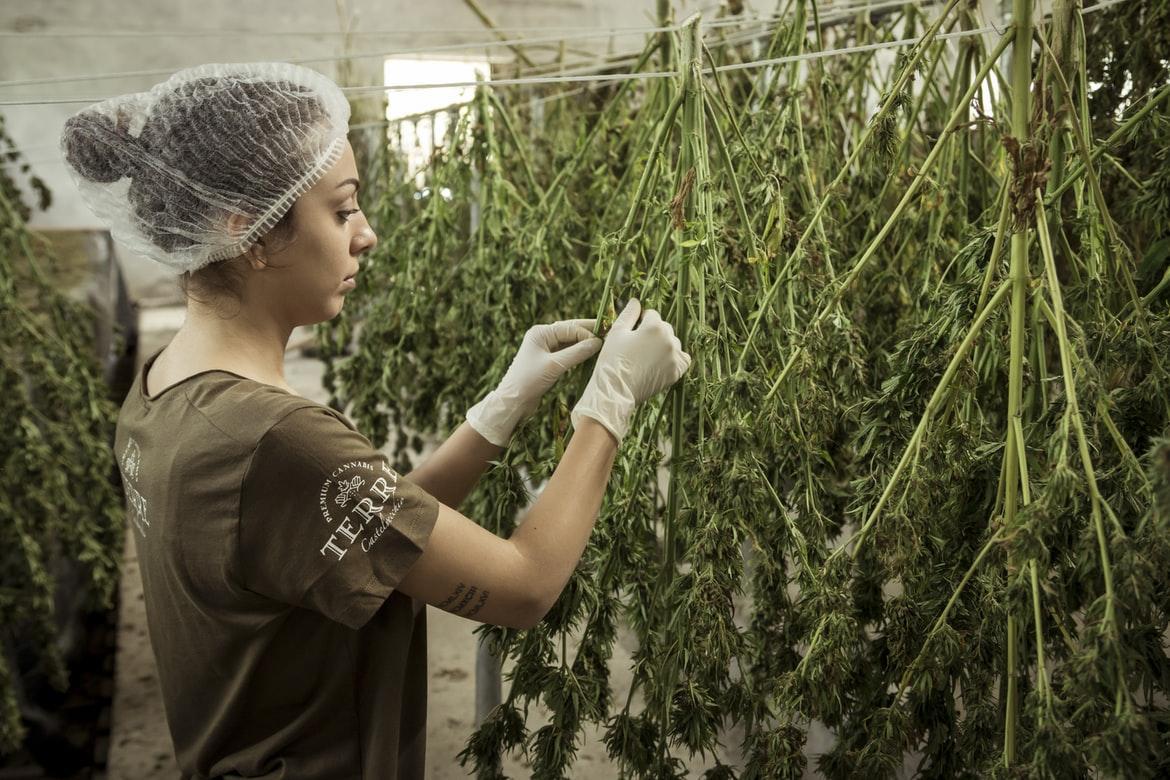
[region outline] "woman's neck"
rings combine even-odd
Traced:
[[[168,347],[175,358],[181,358],[183,363],[198,368],[223,368],[260,381],[281,386],[287,386],[284,377],[284,355],[292,329],[278,324],[270,319],[242,309],[234,316],[226,318],[193,303],[189,303],[185,320]]]

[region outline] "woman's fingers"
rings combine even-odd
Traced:
[[[597,321],[595,317],[586,319],[576,319],[560,321],[552,323],[546,327],[551,336],[549,343],[549,349],[559,349],[594,337],[593,329]]]
[[[603,344],[603,340],[590,334],[589,338],[581,340],[577,343],[555,352],[552,357],[556,364],[566,370],[583,362],[599,352]]]

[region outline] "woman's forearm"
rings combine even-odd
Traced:
[[[572,437],[550,480],[511,536],[510,541],[531,565],[533,590],[542,594],[543,611],[547,611],[559,596],[581,557],[595,524],[616,456],[618,441],[604,426],[590,418],[584,418]]]
[[[466,421],[421,464],[405,476],[408,480],[422,488],[448,507],[458,508],[470,493],[486,470],[489,463],[503,452],[502,448],[486,440]]]

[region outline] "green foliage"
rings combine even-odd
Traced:
[[[481,628],[514,661],[506,703],[472,736],[461,759],[482,777],[499,777],[501,751],[523,750],[541,778],[567,775],[587,722],[602,728],[608,753],[626,777],[674,776],[701,762],[710,777],[800,777],[810,729],[829,728],[836,741],[810,764],[827,777],[889,777],[908,764],[925,777],[1155,775],[1170,761],[1165,728],[1170,666],[1163,645],[1170,604],[1170,318],[1163,279],[1170,198],[1160,196],[1170,133],[1165,12],[1158,3],[1134,1],[1084,17],[1072,67],[1039,81],[1031,126],[1011,139],[1007,96],[990,103],[977,87],[997,55],[969,38],[957,60],[941,41],[905,51],[890,68],[872,52],[777,68],[768,79],[748,69],[694,79],[685,30],[677,42],[681,77],[602,86],[587,94],[479,94],[416,183],[388,166],[383,197],[372,210],[382,241],[344,315],[329,325],[336,392],[377,444],[394,428],[443,435],[499,380],[520,336],[531,323],[611,311],[633,295],[664,314],[695,361],[681,384],[636,412],[582,563],[547,620],[529,632]],[[570,434],[567,415],[588,377],[584,368],[557,385],[480,485],[467,513],[506,536],[535,486],[552,474]],[[794,23],[776,26],[769,57],[977,25],[961,2],[935,25],[912,5],[805,33],[813,6],[797,1]],[[607,664],[621,623],[637,638],[629,697],[611,699]],[[717,66],[753,56],[710,39],[706,55]],[[552,711],[550,724],[529,732],[523,717],[534,700]],[[405,434],[394,449],[403,471],[413,465]],[[1022,309],[1011,308],[1013,269],[1019,270]],[[1049,165],[1053,146],[1068,164]]]
[[[48,242],[30,233],[25,224],[32,211],[20,200],[15,181],[0,173],[0,389],[0,419],[7,421],[4,445],[0,450],[0,627],[6,649],[19,637],[22,644],[35,643],[44,672],[55,687],[64,691],[69,683],[59,641],[54,605],[55,582],[49,570],[54,559],[80,562],[88,579],[83,583],[89,608],[111,608],[118,575],[124,517],[122,501],[111,479],[116,472],[112,446],[117,409],[109,398],[93,348],[94,311],[55,288],[45,270],[54,262]],[[17,750],[24,737],[15,689],[17,670],[12,659],[0,654],[0,754]],[[40,180],[32,176],[30,183],[40,194],[39,208],[46,208],[51,198]],[[8,146],[7,159],[20,159],[0,120],[0,141]]]

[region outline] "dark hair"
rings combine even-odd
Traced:
[[[243,283],[244,273],[242,256],[212,263],[197,270],[183,272],[179,277],[178,282],[185,298],[198,302],[204,305],[214,306],[217,299],[225,297],[235,299],[237,306],[242,303],[239,291]],[[257,244],[261,245],[271,254],[281,251],[291,245],[296,239],[294,216],[295,203],[290,208],[271,229],[266,237],[257,240]],[[269,248],[266,241],[275,238],[282,243],[281,248],[274,250]],[[196,296],[195,292],[210,296],[211,300],[204,300]],[[260,262],[267,265],[262,258]]]
[[[86,111],[69,118],[65,125],[65,156],[83,177],[106,184],[127,176],[132,177],[127,196],[143,233],[164,250],[175,252],[197,242],[177,226],[228,219],[224,211],[144,162],[133,147],[139,147],[165,166],[214,191],[237,195],[242,209],[256,209],[255,204],[271,203],[297,185],[297,178],[315,162],[312,152],[299,143],[309,125],[328,123],[327,110],[307,88],[284,81],[253,81],[207,77],[186,82],[160,98],[137,137],[131,135],[121,114],[117,120],[96,111]],[[181,275],[180,286],[186,296],[206,304],[189,292],[222,293],[237,298],[243,271],[240,258],[230,258]],[[267,234],[291,242],[296,239],[292,206]]]

